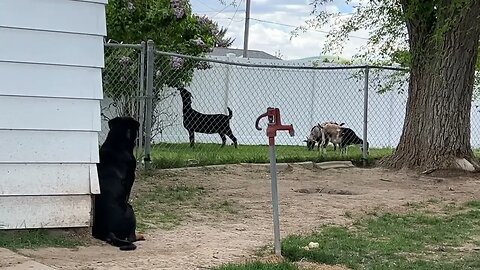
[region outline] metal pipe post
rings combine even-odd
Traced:
[[[367,162],[368,156],[368,146],[367,142],[368,124],[368,101],[369,81],[369,70],[370,70],[369,66],[366,66],[365,69],[364,91],[364,103],[363,124],[363,147],[362,156],[364,165],[365,167]]]
[[[270,142],[270,166],[271,178],[272,200],[273,211],[274,239],[274,250],[276,255],[280,256],[281,254],[280,228],[279,213],[279,199],[278,192],[277,175],[276,156],[276,152],[274,138],[269,138]]]
[[[140,122],[139,131],[139,136],[137,149],[138,149],[137,155],[140,154],[145,154],[144,143],[144,135],[145,135],[144,131],[145,109],[145,64],[146,48],[146,44],[143,40],[141,43],[140,58],[140,70],[139,103],[139,124]]]
[[[249,30],[250,12],[250,0],[246,0],[246,16],[245,21],[244,38],[243,57],[243,58],[247,58],[248,56],[247,51],[248,53],[248,46]]]
[[[225,109],[224,107],[225,114],[229,115],[228,109],[228,105],[230,93],[230,86],[231,68],[233,68],[229,65],[226,65],[226,71],[225,86],[224,105]],[[231,61],[234,56],[231,55],[233,54],[227,54],[228,60]]]
[[[154,59],[155,55],[154,44],[153,40],[147,40],[147,63],[146,78],[147,76],[146,83],[146,103],[145,136],[145,155],[144,159],[145,165],[145,169],[148,170],[150,169],[151,155],[151,135],[152,129],[153,107],[153,87],[154,65]]]

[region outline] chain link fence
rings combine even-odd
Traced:
[[[349,129],[342,139],[360,147],[351,147],[350,155],[342,158],[338,144],[333,145],[335,149],[327,148],[326,155],[338,159],[367,156],[367,149],[362,153],[363,139],[368,136],[369,149],[380,149],[384,153],[392,150],[398,142],[403,123],[406,97],[406,75],[403,69],[344,66],[328,63],[314,66],[310,63],[275,60],[242,59],[225,57],[202,58],[155,51],[154,118],[157,124],[152,137],[154,159],[169,163],[174,156],[184,160],[183,165],[202,164],[201,159],[209,155],[210,163],[214,163],[219,159],[225,161],[267,161],[265,131],[259,132],[254,125],[256,119],[270,107],[280,107],[283,123],[294,125],[296,136],[291,137],[287,134],[278,133],[277,144],[286,147],[278,149],[279,156],[285,160],[309,160],[319,158],[319,151],[308,153],[307,144],[314,135],[318,148],[320,136],[318,126],[328,122],[344,123],[341,130]],[[364,73],[368,68],[370,77]],[[234,147],[238,142],[238,150]]]
[[[157,51],[150,40],[147,45],[106,45],[106,66],[104,74],[105,97],[102,106],[102,113],[107,119],[118,115],[132,115],[142,123],[141,150],[145,152],[145,160],[161,168],[213,164],[268,161],[266,130],[257,131],[254,124],[258,116],[266,112],[267,106],[280,108],[283,124],[293,124],[295,131],[294,138],[280,131],[277,136],[278,156],[279,161],[298,161],[379,157],[392,153],[398,142],[402,132],[407,98],[408,72],[400,68],[388,67],[355,66],[324,63],[259,59],[242,59],[231,56],[203,58]],[[327,122],[342,124],[342,133],[352,145],[346,153],[341,154],[333,136],[326,151],[318,151],[318,139],[313,149],[307,149],[307,142],[311,142],[320,124],[324,129]],[[480,119],[480,114],[474,106],[472,110],[472,146],[477,149],[480,144],[480,132],[475,125]],[[362,149],[365,138],[368,143],[368,149]],[[266,128],[267,122],[262,119],[261,125]]]
[[[102,130],[99,134],[99,143],[102,144],[109,132],[108,121],[113,118],[119,116],[130,116],[136,119],[140,122],[140,135],[137,144],[139,146],[144,146],[143,126],[145,114],[145,72],[146,48],[145,43],[137,44],[127,44],[105,43],[105,67],[102,71],[104,96],[101,103],[102,125]],[[143,151],[141,147],[137,147],[137,156],[141,156]]]

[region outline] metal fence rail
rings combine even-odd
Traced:
[[[104,80],[104,100],[102,104],[102,114],[106,119],[119,115],[130,115],[139,120],[142,126],[139,142],[139,152],[148,165],[151,160],[159,160],[166,164],[176,158],[185,160],[190,159],[190,154],[215,156],[216,151],[220,154],[242,155],[240,148],[266,144],[264,133],[256,130],[254,126],[256,117],[265,111],[267,107],[279,107],[282,111],[282,122],[294,124],[296,137],[280,134],[276,142],[295,151],[307,151],[305,140],[315,126],[328,121],[343,123],[368,145],[369,149],[386,149],[391,152],[397,144],[402,132],[407,97],[408,71],[396,67],[344,66],[328,63],[313,64],[308,62],[256,59],[242,59],[227,57],[205,58],[155,51],[153,41],[136,45],[106,44]],[[480,117],[478,110],[472,110],[472,147],[480,147],[480,130],[474,128]],[[359,147],[351,147],[357,155],[367,159],[368,153],[366,147],[362,153]],[[339,150],[334,151],[329,148],[326,155],[337,155]],[[200,131],[192,136],[188,129]],[[107,133],[108,126],[104,125],[103,136]],[[238,142],[238,149],[234,148],[233,142]],[[279,149],[279,155],[288,155]],[[192,141],[195,147],[191,148]]]

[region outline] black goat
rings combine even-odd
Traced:
[[[351,129],[349,128],[343,127],[341,128],[340,129],[340,145],[341,153],[347,153],[347,146],[352,145],[360,145],[362,152],[363,150],[363,140],[357,136],[355,132]],[[367,150],[368,148],[368,141],[367,143]]]
[[[229,115],[219,114],[204,114],[197,111],[192,108],[192,95],[189,91],[182,87],[183,88],[178,88],[182,99],[183,107],[183,126],[189,133],[190,146],[194,148],[194,142],[195,138],[194,136],[195,132],[210,134],[217,133],[219,134],[222,140],[222,147],[224,147],[226,143],[226,135],[233,141],[235,148],[237,148],[237,140],[230,127],[230,120],[233,116],[232,111],[228,106]]]

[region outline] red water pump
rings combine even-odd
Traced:
[[[282,125],[281,120],[280,114],[280,110],[277,108],[268,107],[267,112],[259,116],[256,121],[255,126],[257,130],[262,130],[259,126],[260,120],[264,117],[268,117],[268,124],[266,133],[269,139],[270,157],[271,186],[272,192],[273,219],[274,231],[274,250],[276,255],[281,255],[280,227],[279,220],[279,198],[278,194],[277,173],[276,160],[275,139],[278,130],[285,130],[289,131],[290,136],[294,136],[294,130],[293,125]]]
[[[268,107],[267,112],[259,116],[256,121],[255,126],[257,130],[261,130],[260,126],[259,128],[259,123],[262,118],[267,117],[268,117],[268,125],[266,133],[269,138],[269,146],[274,145],[274,138],[276,137],[277,131],[278,130],[285,130],[289,131],[290,136],[294,136],[294,130],[293,125],[282,125],[281,120],[280,114],[280,110],[277,108]]]

